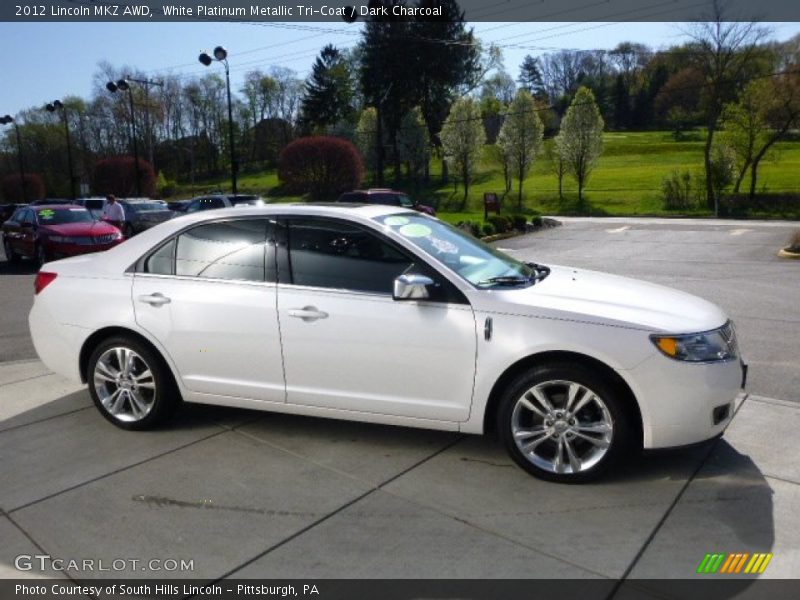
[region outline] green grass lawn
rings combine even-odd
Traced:
[[[609,132],[604,135],[604,150],[593,171],[584,192],[584,206],[577,207],[577,186],[569,176],[564,179],[564,199],[559,201],[557,180],[544,156],[539,158],[523,184],[523,208],[545,214],[646,215],[670,215],[662,206],[661,187],[662,180],[676,170],[698,173],[702,170],[703,133],[697,131],[682,141],[676,141],[670,132]],[[394,183],[387,168],[387,185],[410,191],[421,201],[436,206],[442,217],[451,222],[483,219],[483,194],[488,191],[502,195],[504,189],[501,168],[490,162],[487,151],[472,184],[465,203],[461,185],[454,189],[453,182],[441,185],[441,161],[433,160],[431,166],[431,183],[415,190],[409,182]],[[800,193],[800,142],[783,142],[778,144],[772,159],[762,163],[759,173],[758,191],[768,193]],[[242,173],[239,180],[240,191],[258,193],[277,201],[297,201],[303,197],[281,195],[276,171],[272,170],[260,173]],[[224,177],[192,187],[179,185],[178,194],[184,198],[217,187],[228,188],[229,181]],[[503,200],[503,212],[517,212],[517,181],[514,188]],[[705,208],[699,207],[681,213],[701,216],[710,214]],[[747,177],[742,186],[742,192],[750,188]],[[796,212],[776,216],[800,217]]]

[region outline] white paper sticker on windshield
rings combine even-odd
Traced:
[[[431,243],[435,249],[442,253],[451,254],[458,254],[458,247],[451,242],[437,238],[432,238]]]
[[[409,224],[403,226],[399,228],[399,233],[404,236],[413,238],[424,237],[428,236],[432,234],[432,230],[428,226],[420,224]]]

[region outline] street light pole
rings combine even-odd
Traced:
[[[228,112],[229,144],[230,153],[232,193],[237,195],[237,175],[238,167],[235,150],[235,143],[233,125],[231,90],[230,84],[229,67],[227,59],[227,50],[221,46],[217,46],[213,52],[213,57],[206,52],[202,52],[199,57],[199,61],[205,66],[210,66],[213,61],[221,62],[225,68]]]
[[[60,109],[64,125],[66,138],[69,176],[70,185],[71,199],[75,200],[77,196],[76,191],[76,179],[74,175],[70,132],[66,108],[60,100],[55,100],[55,101],[46,105],[46,111],[53,112]]]
[[[132,139],[134,154],[135,175],[137,196],[142,197],[138,150],[138,144],[136,135],[135,114],[133,94],[127,79],[121,79],[116,82],[107,82],[106,87],[110,92],[114,93],[119,91],[128,91],[130,111]]]
[[[6,115],[0,119],[0,124],[4,125],[7,124],[13,124],[15,131],[17,144],[20,178],[20,182],[22,193],[22,198],[23,202],[27,202],[27,195],[24,165],[20,131],[18,125],[13,117],[9,115]]]

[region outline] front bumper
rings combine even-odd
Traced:
[[[108,250],[125,240],[121,239],[102,244],[81,244],[48,242],[45,247],[48,257],[53,259],[64,258]]]
[[[643,444],[645,449],[664,448],[694,444],[716,437],[722,433],[734,414],[735,402],[742,392],[746,379],[747,368],[743,361],[736,360],[719,363],[696,364],[673,360],[656,353],[632,370],[624,372],[639,402],[643,420]]]

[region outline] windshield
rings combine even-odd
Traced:
[[[537,274],[536,269],[509,256],[487,245],[466,233],[441,221],[422,214],[401,214],[379,217],[376,220],[439,261],[470,283],[481,288],[486,288],[509,284],[526,285],[533,283]]]
[[[91,222],[95,220],[90,213],[84,208],[54,209],[47,208],[37,211],[39,223],[43,225],[55,225],[79,222]]]
[[[153,202],[151,203],[141,203],[129,204],[128,207],[133,208],[133,210],[137,212],[148,211],[160,211],[169,210],[166,204],[159,202]]]
[[[408,208],[413,208],[415,204],[414,203],[412,199],[407,196],[403,195],[402,195],[400,196],[399,197],[399,202],[401,206]]]

